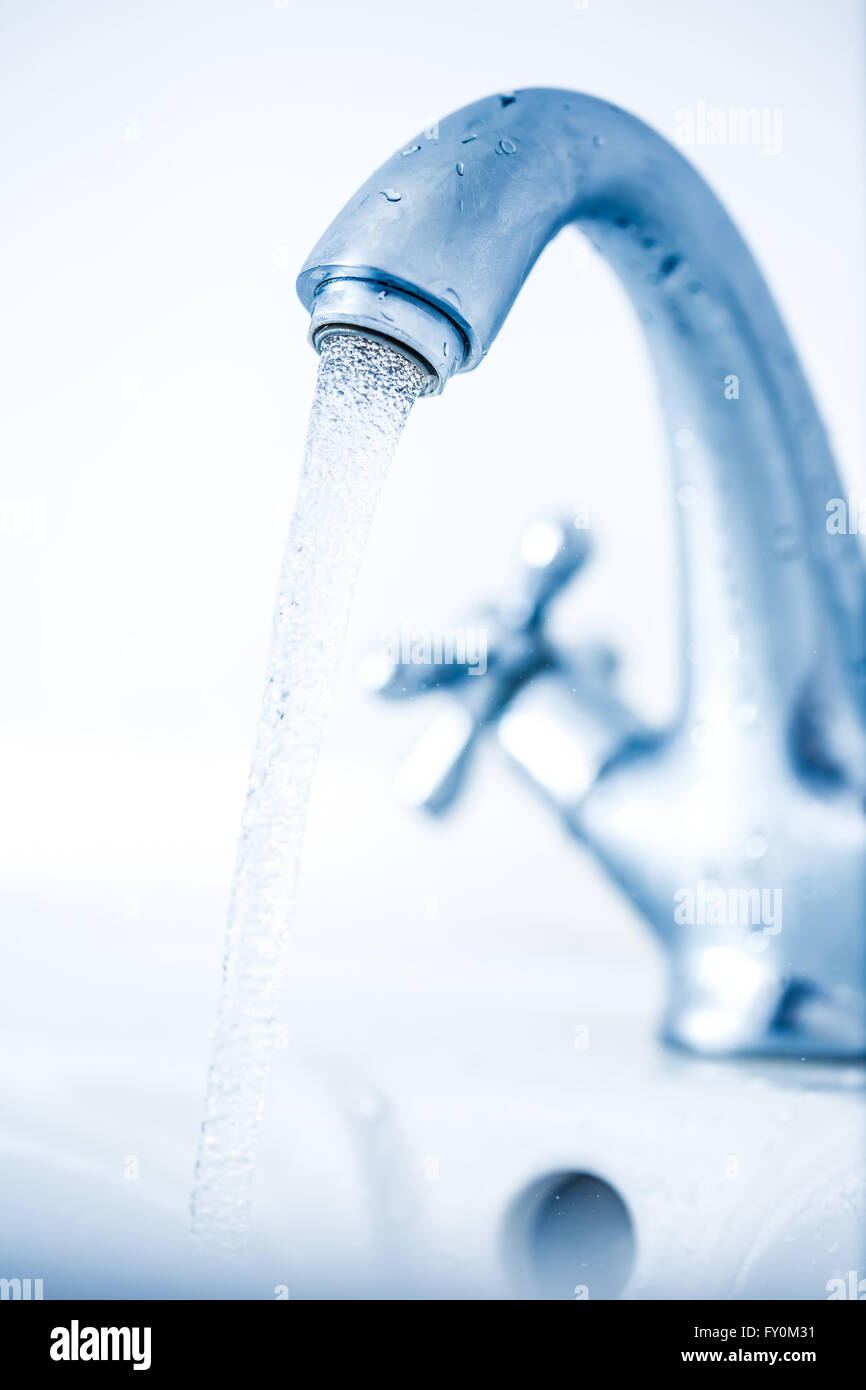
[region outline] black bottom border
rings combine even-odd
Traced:
[[[592,1368],[593,1377],[637,1370],[643,1375],[665,1375],[674,1368],[689,1373],[710,1366],[729,1371],[768,1371],[801,1366],[823,1375],[845,1368],[848,1374],[861,1364],[864,1330],[863,1305],[845,1308],[834,1302],[576,1302],[542,1311],[509,1312],[505,1324],[498,1322],[507,1304],[466,1301],[452,1306],[464,1310],[448,1316],[443,1302],[179,1301],[6,1301],[0,1305],[1,1366],[25,1375],[32,1370],[57,1376],[141,1373],[160,1380],[163,1375],[218,1373],[221,1379],[266,1367],[290,1377],[302,1373],[311,1352],[317,1357],[317,1374],[344,1362],[352,1373],[386,1371],[407,1378],[432,1371],[438,1358],[444,1374],[467,1376],[470,1358],[478,1358],[479,1375],[488,1380],[493,1362],[517,1348],[540,1355],[535,1372],[543,1374],[550,1355],[564,1355],[575,1377]],[[461,1340],[452,1341],[448,1325],[452,1315]],[[90,1359],[93,1349],[106,1359]]]

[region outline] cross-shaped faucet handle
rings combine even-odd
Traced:
[[[476,625],[425,634],[402,634],[399,643],[372,651],[361,664],[360,678],[366,688],[388,699],[399,699],[431,691],[447,692],[437,715],[400,766],[396,780],[396,791],[403,803],[439,813],[450,807],[463,785],[474,749],[484,729],[498,720],[519,689],[539,673],[560,666],[560,657],[546,634],[546,618],[553,599],[584,565],[591,551],[588,533],[570,519],[535,521],[522,535],[521,566],[515,585],[480,615]],[[599,659],[612,662],[612,655],[605,654]],[[596,648],[591,659],[599,664]]]

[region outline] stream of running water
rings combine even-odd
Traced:
[[[422,374],[404,356],[382,344],[350,333],[324,340],[297,496],[281,571],[262,702],[239,838],[229,910],[221,995],[215,1028],[191,1205],[193,1234],[205,1248],[236,1259],[243,1255],[249,1223],[256,1152],[275,1031],[274,1010],[287,950],[309,799],[323,733],[339,671],[353,596],[379,495],[411,407],[423,385]]]

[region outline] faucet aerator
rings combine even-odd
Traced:
[[[312,300],[309,341],[320,352],[324,339],[335,334],[357,334],[383,342],[411,360],[424,373],[425,383],[421,395],[439,395],[450,378],[462,366],[465,350],[463,337],[456,325],[441,311],[417,296],[375,279],[343,275],[323,281]]]

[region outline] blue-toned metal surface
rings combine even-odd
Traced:
[[[850,1055],[866,1051],[863,984],[866,841],[863,795],[866,789],[864,573],[856,535],[828,531],[827,502],[843,495],[828,443],[801,368],[760,271],[725,210],[691,164],[646,125],[608,102],[566,91],[529,90],[490,97],[465,108],[401,147],[348,203],[313,251],[297,281],[315,342],[327,331],[352,329],[388,338],[427,366],[431,394],[484,357],[542,248],[565,224],[578,223],[619,273],[647,335],[670,434],[680,536],[683,614],[682,700],[674,725],[651,740],[624,732],[581,787],[545,774],[584,734],[581,690],[568,700],[550,671],[538,671],[490,708],[504,745],[579,837],[588,843],[668,945],[673,963],[667,1037],[699,1051]]]

